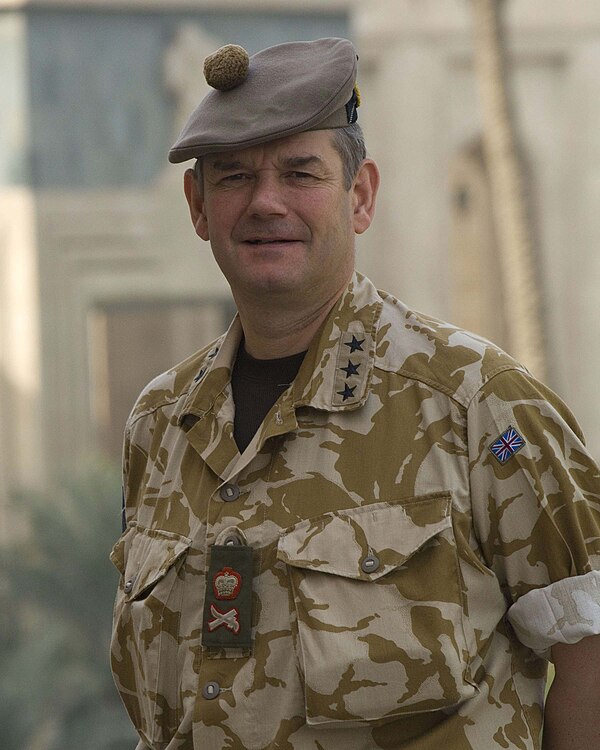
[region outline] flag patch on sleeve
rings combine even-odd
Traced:
[[[499,462],[503,464],[525,446],[525,439],[518,433],[514,427],[510,426],[490,445],[489,449]]]

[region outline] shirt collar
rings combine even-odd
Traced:
[[[311,344],[286,401],[290,407],[308,406],[328,411],[349,411],[362,406],[367,398],[373,369],[378,328],[382,305],[381,299],[372,283],[356,271],[348,286],[332,309],[323,325]],[[220,338],[201,363],[199,372],[180,412],[182,422],[188,414],[202,417],[210,409],[231,380],[231,374],[237,351],[243,332],[239,316],[236,315],[226,334]]]
[[[356,271],[349,285],[330,313],[319,333],[313,341],[293,385],[294,406],[308,406],[329,411],[348,411],[362,406],[367,398],[374,363],[377,332],[382,305],[381,300],[371,282]]]

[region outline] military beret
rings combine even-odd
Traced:
[[[324,38],[318,40],[286,43],[267,48],[248,58],[244,49],[235,45],[227,45],[206,59],[204,68],[207,81],[213,88],[195,109],[169,153],[169,161],[177,163],[209,153],[244,148],[304,131],[347,126],[357,120],[358,92],[356,86],[357,54],[350,41],[337,38]]]

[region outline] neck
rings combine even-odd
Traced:
[[[261,304],[254,301],[249,305],[234,295],[244,333],[246,351],[255,359],[274,359],[293,355],[307,350],[312,340],[336,302],[347,287],[345,285],[324,301],[309,307],[306,306],[306,300],[298,307],[291,306],[288,299],[275,304],[272,298]]]

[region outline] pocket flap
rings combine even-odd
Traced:
[[[278,543],[277,557],[289,565],[361,580],[374,580],[399,567],[426,542],[451,525],[451,496],[445,492],[393,502],[385,502],[327,513],[301,522],[283,532]]]
[[[146,529],[138,526],[132,526],[127,529],[114,546],[110,555],[111,560],[123,575],[123,590],[128,601],[140,597],[165,575],[172,565],[184,555],[191,543],[190,539],[170,532]]]

